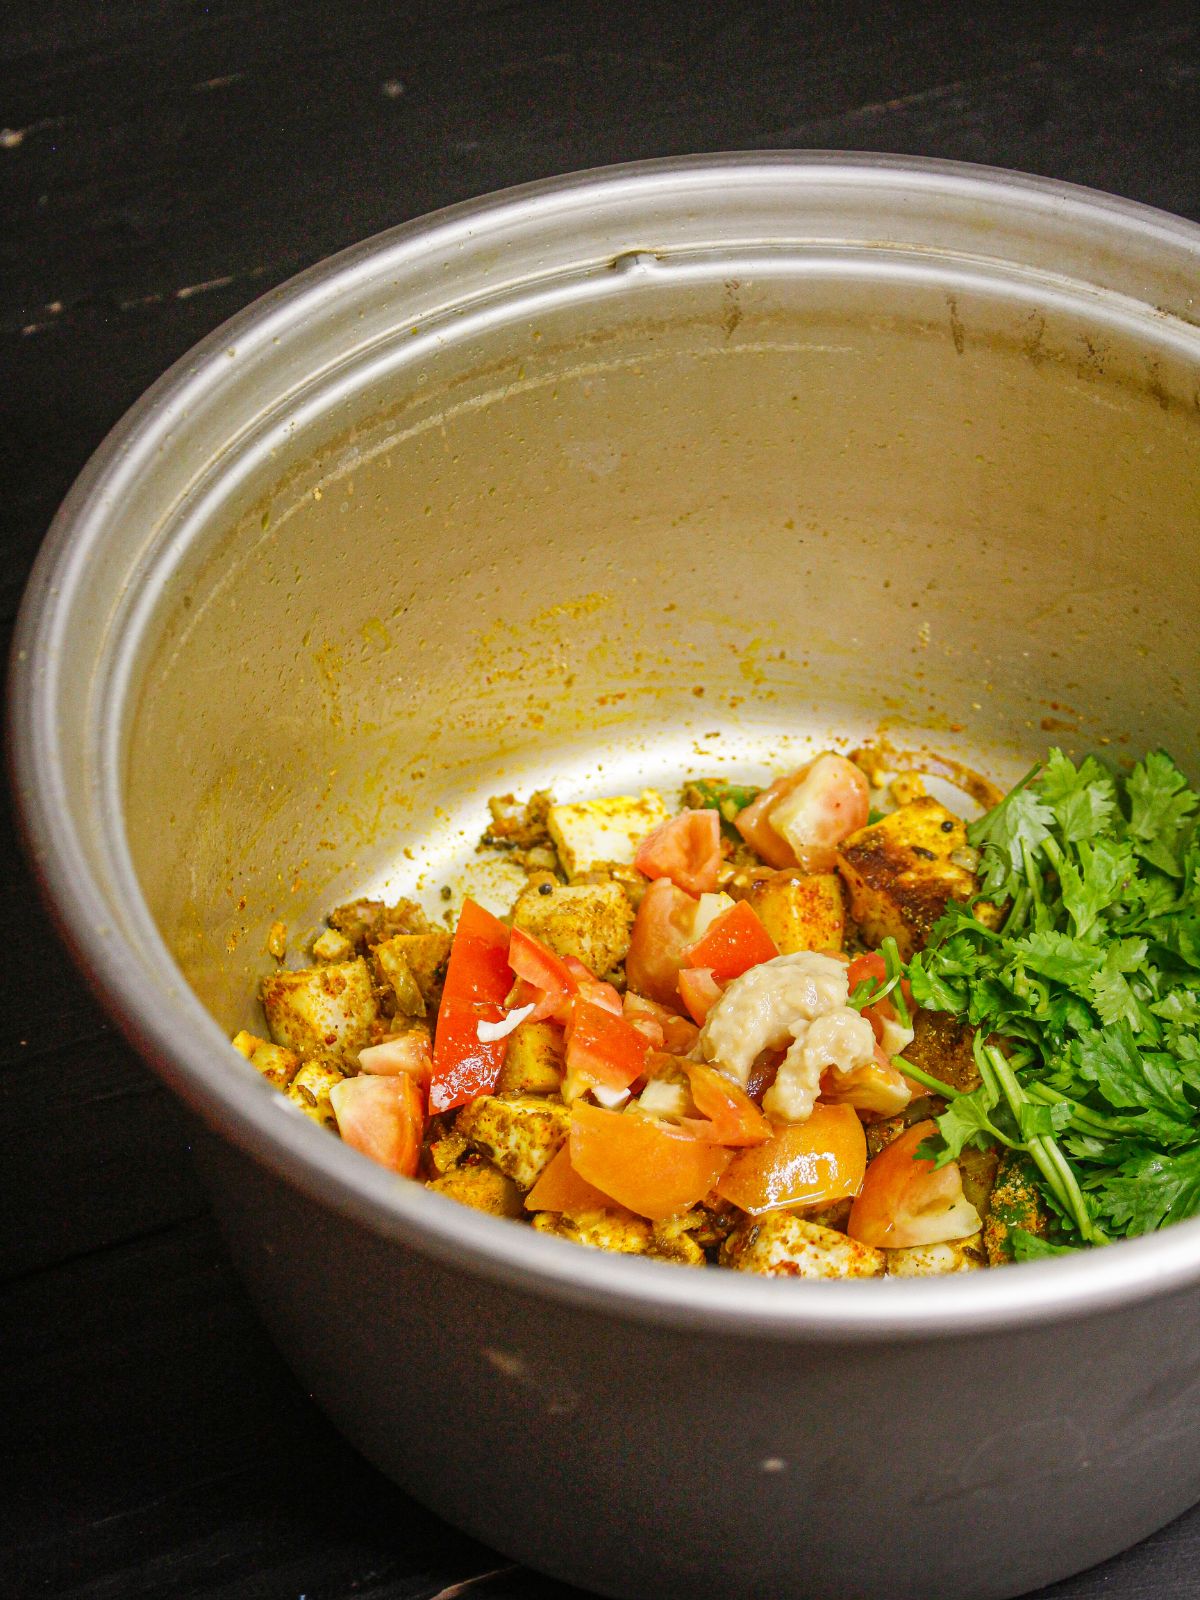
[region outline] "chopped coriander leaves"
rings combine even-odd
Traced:
[[[973,1024],[980,1087],[964,1095],[900,1061],[900,1069],[950,1102],[922,1153],[945,1164],[969,1145],[1024,1149],[1037,1167],[1039,1189],[1061,1227],[1061,1243],[1014,1230],[1014,1256],[1020,1260],[1061,1253],[1114,1236],[1140,1234],[1200,1212],[1200,798],[1168,755],[1152,752],[1125,778],[1113,775],[1091,756],[1077,765],[1056,748],[967,833],[980,852],[980,897],[1007,907],[999,934],[976,922],[969,908],[951,902],[925,947],[904,969],[917,1005],[951,1013]]]

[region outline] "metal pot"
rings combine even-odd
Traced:
[[[296,944],[331,903],[362,889],[437,891],[469,868],[487,794],[551,783],[562,798],[731,766],[755,776],[819,745],[889,730],[1010,780],[1051,742],[1132,752],[1164,742],[1194,771],[1199,570],[1193,545],[1200,432],[1200,230],[1167,216],[1060,184],[916,160],[780,154],[673,161],[570,177],[455,208],[360,245],[263,299],[184,358],[117,427],[68,498],[42,553],[21,614],[13,682],[15,775],[30,845],[65,937],[126,1031],[207,1129],[198,1149],[240,1267],[288,1359],[351,1440],[420,1499],[505,1553],[612,1596],[1009,1596],[1100,1560],[1200,1498],[1200,1224],[1071,1260],[938,1281],[835,1284],[764,1280],[599,1255],[469,1211],[375,1167],[294,1113],[226,1045],[231,1030],[252,1020],[267,928],[284,919]]]

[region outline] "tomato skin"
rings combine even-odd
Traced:
[[[626,965],[628,987],[677,1013],[680,1009],[677,979],[685,950],[691,941],[698,900],[677,887],[667,877],[652,881],[643,897],[634,922]]]
[[[649,1040],[621,1015],[579,996],[575,1001],[571,1021],[566,1030],[566,1066],[568,1074],[578,1083],[597,1083],[617,1090],[626,1088],[644,1073],[650,1047]]]
[[[577,996],[619,1016],[623,1010],[622,997],[614,986],[597,978],[584,963],[573,956],[566,956],[564,962],[574,983]]]
[[[751,968],[779,955],[779,951],[758,915],[747,900],[737,902],[719,915],[696,943],[688,947],[685,953],[685,965],[710,969],[717,980],[727,983]]]
[[[512,973],[507,960],[509,928],[469,898],[463,904],[450,955],[435,1034],[433,1082],[430,1091],[430,1110],[444,1113],[491,1091],[508,1048],[504,1039],[483,1044],[477,1036],[478,1021],[498,1022],[502,1017],[504,1001],[512,986]]]
[[[544,1169],[525,1200],[525,1208],[530,1211],[569,1212],[607,1208],[613,1205],[609,1197],[582,1178],[571,1165],[569,1141],[563,1145]]]
[[[668,878],[679,888],[696,895],[716,890],[721,859],[720,816],[716,809],[686,810],[658,825],[643,841],[635,857],[634,865],[650,879]]]
[[[386,1168],[407,1177],[415,1177],[418,1169],[425,1117],[422,1092],[416,1079],[407,1071],[389,1075],[364,1074],[335,1084],[330,1091],[330,1099],[343,1141]]]
[[[869,817],[869,788],[863,772],[844,757],[826,751],[809,763],[775,781],[733,820],[745,840],[770,865],[779,869],[799,866],[812,874],[832,871],[836,863],[836,846],[851,833],[866,825]]]
[[[698,1202],[716,1185],[732,1156],[725,1148],[704,1143],[690,1135],[638,1114],[610,1111],[580,1102],[573,1107],[570,1137],[570,1161],[579,1176],[628,1209],[651,1220],[664,1220]]]
[[[678,973],[677,983],[679,995],[691,1018],[698,1027],[703,1026],[712,1007],[721,997],[724,991],[710,968],[685,966]]]
[[[830,849],[867,824],[869,817],[869,786],[865,776],[855,764],[843,756],[825,751],[802,770],[797,783],[783,800],[772,807],[769,813],[770,827],[797,852],[802,849]]]
[[[816,1104],[808,1121],[775,1126],[771,1140],[737,1154],[716,1188],[719,1195],[753,1215],[790,1206],[823,1204],[855,1195],[862,1184],[866,1163],[866,1143],[862,1125],[853,1108]]]
[[[540,1021],[551,1019],[566,1021],[571,1001],[578,988],[576,980],[565,962],[540,941],[520,928],[513,927],[508,948],[508,961],[513,972],[522,984],[521,1003],[533,1002],[535,1008],[527,1020]]]
[[[796,788],[807,771],[806,767],[776,780],[735,816],[734,825],[747,843],[771,866],[779,869],[796,867],[800,864],[792,847],[769,823],[769,812]],[[808,870],[829,870],[817,866]]]
[[[702,1117],[707,1119],[707,1126],[691,1119],[689,1125],[696,1136],[724,1146],[749,1146],[763,1143],[772,1137],[774,1130],[771,1123],[740,1086],[729,1079],[716,1068],[708,1064],[683,1060],[678,1063],[687,1074],[693,1100]]]
[[[869,1164],[861,1190],[852,1207],[847,1232],[858,1242],[880,1248],[901,1248],[965,1238],[978,1230],[982,1223],[974,1206],[962,1195],[961,1176],[955,1161],[935,1171],[933,1162],[915,1156],[920,1143],[937,1133],[935,1121],[927,1120],[913,1126],[885,1148]]]
[[[377,1045],[368,1047],[359,1052],[359,1064],[362,1072],[377,1075],[411,1074],[421,1084],[428,1086],[433,1075],[433,1061],[430,1037],[427,1029],[421,1027],[411,1029]]]

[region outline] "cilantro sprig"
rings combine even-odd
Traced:
[[[980,855],[980,895],[971,907],[951,902],[923,950],[901,970],[888,963],[889,988],[898,997],[900,975],[908,978],[916,1005],[953,1014],[972,1025],[980,1084],[969,1092],[957,1091],[904,1060],[900,1070],[949,1101],[926,1151],[944,1164],[967,1147],[995,1145],[1028,1151],[1060,1233],[1054,1246],[1015,1240],[1019,1260],[1145,1232],[1200,1213],[1200,798],[1168,755],[1154,751],[1122,778],[1090,756],[1077,766],[1056,748],[967,833]],[[984,924],[975,913],[980,900],[998,909]]]

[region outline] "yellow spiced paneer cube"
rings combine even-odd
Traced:
[[[378,1006],[366,961],[360,957],[344,962],[332,962],[301,970],[280,969],[263,979],[260,996],[273,1042],[306,1057],[320,1055],[352,1060],[369,1041],[371,1028],[378,1015]]]
[[[601,977],[623,962],[628,952],[635,912],[619,883],[609,882],[563,886],[547,884],[524,891],[515,904],[512,924],[541,941],[560,957],[573,956]]]
[[[560,1099],[529,1095],[490,1095],[478,1098],[463,1108],[456,1120],[455,1129],[523,1190],[530,1189],[569,1135],[570,1110]]]
[[[782,872],[754,883],[746,897],[783,955],[804,951],[841,952],[844,943],[845,909],[841,879],[834,873],[810,874]]]
[[[889,935],[895,938],[901,956],[906,960],[922,946],[950,899],[966,901],[979,891],[963,821],[930,796],[917,797],[881,820],[850,835],[839,848],[838,868],[846,885],[851,915],[867,945],[877,946]]]
[[[518,1026],[509,1037],[505,1057],[495,1084],[495,1094],[550,1095],[557,1094],[561,1086],[564,1060],[564,1038],[562,1028],[546,1022],[525,1022]]]
[[[661,794],[647,789],[639,796],[622,796],[551,806],[547,815],[547,826],[563,869],[570,879],[607,866],[631,864],[640,845],[650,831],[667,819],[668,812]]]
[[[805,1220],[788,1211],[777,1211],[758,1217],[748,1217],[729,1234],[721,1248],[720,1264],[733,1269],[771,1276],[838,1279],[882,1276],[886,1266],[885,1253],[849,1238],[846,1234]]]
[[[295,1075],[300,1065],[300,1058],[295,1052],[252,1035],[243,1029],[232,1040],[233,1047],[269,1082],[278,1089],[285,1090]]]

